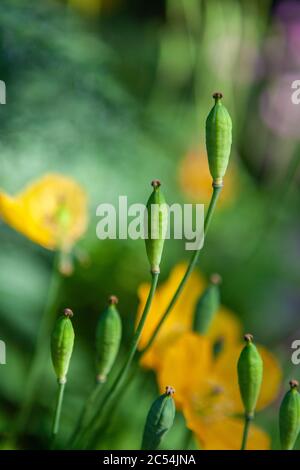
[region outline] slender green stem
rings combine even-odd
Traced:
[[[79,436],[75,436],[73,444],[77,444],[81,436],[85,435],[87,430],[88,430],[91,435],[98,427],[101,423],[103,414],[107,405],[114,399],[123,383],[131,364],[137,349],[141,334],[144,326],[153,300],[157,285],[159,273],[155,272],[156,273],[152,273],[152,280],[150,289],[144,310],[141,317],[133,337],[130,349],[125,363],[104,398],[101,404],[101,412],[96,414],[87,427],[83,429]]]
[[[53,323],[58,304],[58,294],[61,281],[61,277],[57,267],[58,258],[56,257],[53,265],[47,303],[42,318],[38,334],[33,358],[29,370],[23,394],[23,400],[18,418],[16,422],[16,433],[19,434],[23,431],[29,418],[36,394],[39,382],[47,357],[49,350],[49,337]]]
[[[147,344],[141,352],[142,355],[150,348],[155,340],[160,329],[172,310],[181,293],[194,269],[197,263],[201,248],[200,248],[193,253],[191,260],[183,277],[176,291],[165,312],[161,318],[152,335]],[[206,215],[204,223],[204,237],[206,236],[219,196],[223,186],[213,186],[213,191],[209,206]]]
[[[122,399],[134,377],[137,371],[139,363],[138,358],[134,363],[134,367],[131,367],[130,374],[127,374],[126,380],[123,381],[121,386],[119,390],[118,396],[115,396],[113,401],[109,403],[109,413],[107,412],[108,408],[106,408],[106,413],[104,418],[102,419],[101,424],[97,429],[99,435],[106,430],[110,423],[114,418],[120,406]],[[93,394],[93,407],[89,407],[89,410],[87,410],[87,404],[84,408],[84,417],[81,416],[80,420],[70,440],[70,446],[76,447],[77,443],[82,436],[82,435],[77,434],[80,428],[84,427],[88,423],[88,419],[91,415],[91,411],[94,411],[94,407],[96,402],[96,398],[99,396],[97,386],[93,391],[89,398],[87,402],[91,400]],[[101,402],[97,404],[98,408],[101,408]],[[102,386],[100,391],[103,391]]]
[[[62,382],[58,382],[57,400],[56,403],[55,412],[53,421],[52,432],[52,439],[54,439],[58,432],[59,428],[61,413],[63,400],[65,385],[66,382],[60,383]]]
[[[241,450],[246,450],[247,442],[250,426],[251,421],[253,420],[253,416],[251,415],[245,414],[244,421],[244,428],[243,435],[242,439]]]
[[[73,433],[72,434],[69,443],[74,445],[75,439],[78,433],[81,428],[85,427],[94,409],[96,403],[99,396],[103,390],[103,388],[106,383],[97,382],[87,399],[81,413],[76,426]]]

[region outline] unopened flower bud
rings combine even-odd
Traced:
[[[168,212],[165,200],[160,188],[161,183],[157,180],[152,181],[153,191],[148,200],[147,205],[147,230],[145,244],[146,242],[146,249],[152,273],[159,273],[160,269],[160,264],[167,230],[168,218]]]
[[[97,381],[101,383],[105,382],[108,375],[109,374],[114,363],[119,350],[122,332],[122,327],[120,315],[116,307],[118,300],[114,295],[109,298],[109,303],[106,309],[101,314],[98,321],[96,332],[96,359]]]
[[[241,353],[238,362],[238,378],[241,397],[244,405],[245,413],[248,416],[253,416],[256,406],[261,387],[263,375],[263,362],[259,353],[256,347],[253,343],[253,336],[247,333],[244,337],[246,344]]]
[[[152,405],[146,419],[142,443],[142,450],[156,450],[159,446],[163,438],[173,425],[175,414],[175,404],[173,398],[174,390],[171,386],[166,387],[166,392],[157,398]]]
[[[200,297],[196,305],[194,317],[193,322],[193,330],[198,333],[203,334],[207,333],[210,326],[214,317],[220,306],[220,287],[221,278],[216,274],[211,276],[209,285],[204,291]]]
[[[74,332],[71,320],[73,313],[71,309],[65,309],[63,314],[57,319],[52,333],[51,340],[51,351],[53,366],[59,383],[65,383],[71,357],[73,349],[74,341]]]
[[[206,122],[206,145],[210,172],[213,179],[213,184],[216,186],[223,186],[223,180],[228,164],[231,149],[232,137],[232,122],[229,114],[226,108],[222,103],[222,93],[215,93],[213,96],[215,103],[208,116]]]
[[[285,395],[282,402],[280,407],[279,418],[279,425],[281,446],[282,450],[291,450],[293,449],[300,430],[300,395],[297,389],[299,384],[295,379],[290,382],[290,389]]]

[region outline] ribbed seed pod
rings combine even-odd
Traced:
[[[166,392],[157,398],[152,405],[148,414],[146,420],[142,442],[142,450],[156,450],[159,446],[163,438],[173,425],[175,414],[175,406],[173,398],[174,390],[172,387],[166,387]]]
[[[116,306],[118,299],[114,296],[109,297],[109,304],[99,318],[96,331],[96,358],[97,380],[100,383],[105,382],[108,374],[109,374],[114,363],[119,350],[122,332],[122,325],[120,316]]]
[[[229,159],[231,149],[232,137],[232,122],[229,114],[226,108],[221,101],[223,95],[220,93],[215,93],[213,96],[215,103],[208,116],[206,122],[206,145],[210,172],[213,179],[213,184],[216,186],[222,186]]]
[[[205,334],[208,330],[211,324],[214,317],[220,306],[220,287],[221,278],[217,273],[211,276],[209,285],[200,297],[196,305],[196,307],[193,322],[193,330],[198,333]]]
[[[160,188],[161,183],[157,180],[152,181],[153,191],[148,200],[147,205],[147,216],[148,220],[146,237],[145,241],[147,254],[151,268],[152,273],[160,273],[160,265],[167,228],[168,222],[168,213],[165,199]]]
[[[245,413],[248,416],[253,416],[261,387],[263,375],[263,362],[259,353],[256,347],[253,343],[253,336],[247,333],[244,337],[246,344],[241,353],[238,362],[238,378],[241,397],[244,405]]]
[[[65,383],[71,357],[73,349],[74,341],[75,336],[71,320],[70,318],[74,315],[71,309],[65,309],[64,314],[57,319],[52,333],[51,340],[51,349],[52,361],[55,372],[59,383]]]
[[[291,450],[293,449],[300,430],[300,395],[297,390],[299,384],[295,379],[290,382],[290,390],[286,393],[280,406],[279,419],[280,438],[282,450]]]

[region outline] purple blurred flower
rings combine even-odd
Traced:
[[[300,72],[297,74],[285,74],[275,79],[262,94],[260,100],[260,110],[261,116],[265,124],[275,133],[283,137],[299,139],[300,137],[300,130],[299,126],[300,120],[300,104],[293,104],[291,97],[294,91],[291,87],[294,80],[300,80]]]
[[[278,5],[275,11],[275,16],[278,20],[283,30],[285,37],[287,49],[287,53],[289,54],[291,59],[295,61],[298,65],[300,62],[300,3],[295,1],[284,1]]]

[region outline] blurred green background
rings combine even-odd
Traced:
[[[235,172],[230,201],[221,205],[215,216],[199,267],[206,276],[215,271],[222,275],[222,301],[242,319],[245,330],[255,332],[256,339],[270,348],[279,358],[287,377],[300,377],[300,370],[290,362],[292,340],[300,338],[299,206],[300,202],[299,137],[300,107],[291,103],[291,82],[300,78],[300,3],[295,1],[199,0],[163,0],[152,2],[134,0],[42,1],[0,0],[0,79],[6,81],[7,105],[0,105],[0,188],[14,195],[30,181],[47,172],[60,172],[76,179],[85,189],[89,198],[90,221],[88,233],[78,245],[91,258],[88,266],[75,265],[74,275],[64,281],[60,304],[74,309],[77,339],[64,406],[62,444],[72,427],[94,379],[94,332],[97,318],[111,292],[119,296],[124,329],[121,358],[133,329],[138,302],[136,291],[141,282],[149,280],[148,265],[142,240],[99,241],[96,237],[96,207],[102,202],[116,203],[118,195],[127,195],[129,203],[146,201],[150,192],[150,180],[161,179],[168,202],[190,202],[182,180],[182,165],[188,152],[204,147],[204,121],[212,103],[211,94],[220,89],[233,119],[233,148],[231,164]],[[40,317],[45,301],[54,254],[35,245],[0,222],[0,337],[7,345],[7,366],[0,366],[0,428],[5,446],[9,425],[16,415],[35,342]],[[157,392],[152,372],[141,372],[123,396],[119,413],[101,442],[101,448],[116,449],[136,448],[139,444],[147,410]],[[42,448],[50,428],[55,386],[50,359],[44,370],[44,379],[23,446]],[[166,244],[161,269],[161,278],[166,279],[174,264],[189,257],[182,242],[169,240]],[[274,437],[273,446],[278,447],[277,408],[271,407],[258,417],[258,421]],[[180,448],[184,427],[183,418],[178,414],[175,429],[164,442],[165,448]],[[138,399],[141,406],[132,407]]]

